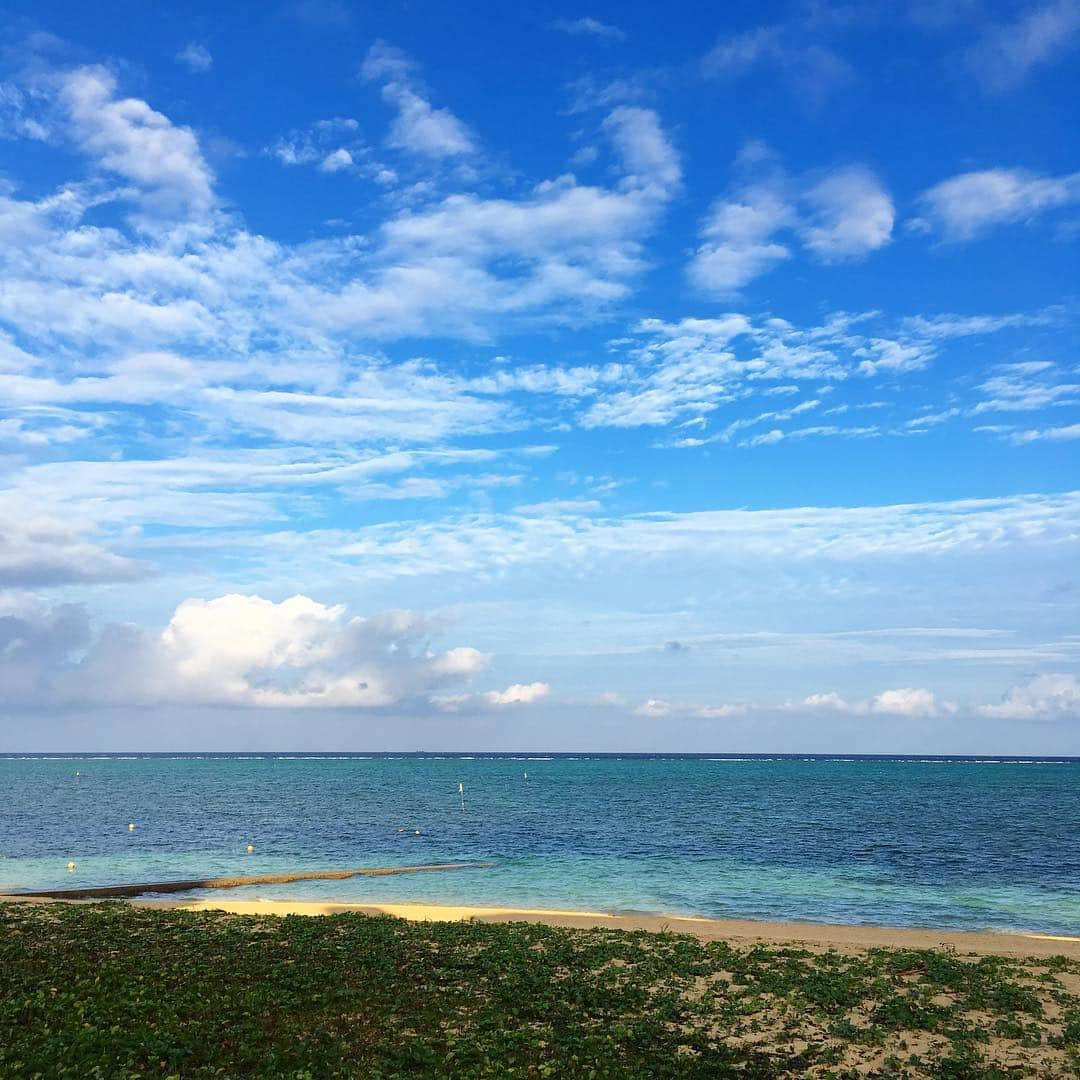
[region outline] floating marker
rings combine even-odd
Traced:
[[[523,774],[523,776],[525,781],[528,781],[528,774],[526,770]]]
[[[67,870],[72,873],[76,868],[76,863],[73,861],[69,861],[67,864]]]
[[[415,829],[415,835],[419,836],[420,834],[421,836],[421,832],[418,828],[416,831]]]
[[[133,823],[129,823],[127,827],[129,832],[131,832],[135,830],[135,824]]]
[[[464,812],[465,810],[464,793],[464,787],[462,782],[459,782],[459,793],[461,801],[461,811]]]
[[[405,830],[404,827],[399,827],[397,831],[398,833],[402,833],[406,831]]]
[[[249,854],[253,853],[255,849],[253,844],[248,843],[247,848],[247,853]]]

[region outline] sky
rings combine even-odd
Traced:
[[[394,0],[161,5],[8,0],[0,44],[0,750],[495,750],[1080,754],[1080,259],[1080,0],[736,3],[440,4]]]

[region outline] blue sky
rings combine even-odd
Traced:
[[[166,748],[527,749],[1080,753],[1078,258],[1080,234],[1080,2],[676,5],[435,5],[304,0],[274,5],[10,4],[0,63],[0,750]]]

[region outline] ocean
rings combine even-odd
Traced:
[[[603,755],[176,754],[172,755],[0,755],[0,891],[225,875],[475,861],[493,861],[492,868],[246,887],[213,895],[380,903],[414,901],[964,929],[1020,930],[1080,935],[1080,759],[1026,759]]]

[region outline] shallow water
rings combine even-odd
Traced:
[[[919,759],[492,756],[274,755],[36,757],[0,756],[0,890],[316,869],[490,860],[490,869],[250,887],[213,895],[378,902],[420,901],[962,928],[1022,929],[1080,935],[1080,762]],[[461,810],[457,784],[465,784],[466,811]]]

